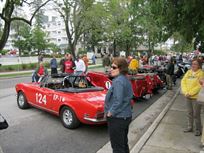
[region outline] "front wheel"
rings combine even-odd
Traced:
[[[17,103],[19,108],[21,109],[25,109],[29,108],[29,105],[27,101],[26,97],[22,91],[20,91],[19,93],[18,91],[17,99]]]
[[[60,114],[60,118],[62,123],[64,127],[70,129],[74,129],[78,127],[80,123],[80,122],[77,117],[73,110],[70,108],[66,106],[65,106],[61,109]]]

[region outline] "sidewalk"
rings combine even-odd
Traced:
[[[173,101],[177,96],[179,92],[178,91],[179,86],[175,86],[173,90],[169,90],[163,95],[153,104],[148,108],[145,111],[132,121],[131,125],[130,125],[128,137],[129,137],[129,146],[131,151],[141,139],[147,132],[147,131],[153,124],[153,123],[157,118],[160,114],[162,110],[164,110],[169,103],[173,102]],[[97,153],[111,153],[112,151],[111,147],[110,142],[108,142],[97,151]],[[138,110],[134,110],[132,111],[136,111]],[[131,153],[133,153],[132,151]]]
[[[176,98],[173,104],[170,108],[167,113],[161,121],[158,126],[148,140],[141,150],[140,153],[200,153],[204,153],[199,146],[201,137],[198,137],[194,136],[194,133],[185,133],[184,134],[183,129],[186,125],[186,109],[185,100],[184,98],[180,93]],[[132,153],[136,153],[133,148],[131,152]]]

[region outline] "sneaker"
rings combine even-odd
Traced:
[[[195,132],[195,136],[200,136],[201,135],[201,131],[197,130]]]

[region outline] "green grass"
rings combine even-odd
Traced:
[[[23,73],[19,73],[7,74],[0,74],[0,78],[11,78],[18,77],[27,76],[31,76],[32,72],[27,72]]]
[[[7,74],[1,74],[0,72],[0,78],[11,78],[18,77],[27,76],[31,76],[32,74],[32,72],[26,72],[24,73],[20,72],[22,73],[15,72],[17,73]],[[91,70],[99,68],[103,68],[102,67],[101,65],[97,65],[97,66],[90,67],[87,69]]]

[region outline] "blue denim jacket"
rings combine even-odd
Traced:
[[[119,75],[113,80],[111,88],[108,91],[105,100],[105,113],[107,114],[108,112],[112,113],[112,116],[115,117],[121,118],[130,117],[132,116],[131,102],[132,96],[133,98],[133,93],[131,84],[127,77],[123,75]]]

